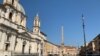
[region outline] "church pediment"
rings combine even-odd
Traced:
[[[28,32],[21,32],[23,33],[19,33],[19,34],[29,38],[31,38],[31,37]]]

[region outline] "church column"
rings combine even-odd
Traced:
[[[20,25],[20,24],[21,18],[20,20],[21,17],[19,16],[21,16],[19,12],[17,15],[17,24]]]
[[[7,9],[7,12],[5,14],[5,18],[8,19],[9,19],[9,9]]]
[[[18,2],[19,1],[14,1],[14,4],[13,4],[15,8],[17,8]]]
[[[38,46],[38,50],[39,56],[41,56],[41,43],[39,43]]]
[[[42,54],[41,52],[42,56],[46,55],[45,54],[45,43],[43,39],[42,38],[41,46],[41,50]]]
[[[12,17],[12,21],[15,22],[16,20],[16,13],[14,12]]]
[[[14,49],[16,40],[16,35],[12,35],[11,38],[11,44],[10,42],[11,46],[10,48],[12,53],[13,51],[14,53]]]
[[[22,50],[23,40],[18,37],[17,36],[16,41],[15,52],[18,53],[22,53]]]
[[[2,38],[0,46],[0,49],[5,50],[5,45],[7,34],[4,32],[2,32]]]
[[[1,11],[1,17],[5,17],[5,15],[4,11]]]
[[[26,18],[24,18],[24,24],[23,24],[26,29]]]
[[[37,43],[35,42],[31,42],[31,52],[30,50],[31,54],[34,54],[34,56],[37,52]]]
[[[29,54],[29,41],[26,41],[25,49],[25,53]]]
[[[0,56],[4,56],[4,51],[5,41],[5,37],[4,39],[5,33],[2,31],[0,31],[0,35],[1,33],[0,38]]]

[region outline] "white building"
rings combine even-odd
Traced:
[[[19,56],[30,55],[28,56],[35,55],[42,56],[44,55],[43,51],[44,53],[44,40],[46,40],[46,38],[45,34],[40,31],[40,23],[39,16],[37,15],[34,20],[34,24],[33,22],[34,25],[33,32],[28,32],[28,30],[26,28],[26,18],[25,11],[21,4],[20,5],[19,0],[3,0],[3,4],[0,4],[0,56]]]

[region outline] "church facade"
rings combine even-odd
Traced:
[[[0,56],[21,56],[28,55],[26,56],[30,55],[29,56],[33,55],[38,56],[42,56],[44,55],[43,51],[44,53],[44,40],[46,40],[46,36],[40,31],[40,22],[39,17],[37,14],[36,16],[33,23],[34,25],[33,32],[29,32],[26,28],[26,17],[24,9],[20,3],[19,4],[19,0],[3,0],[3,4],[0,4]]]

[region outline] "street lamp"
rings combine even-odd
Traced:
[[[85,52],[86,56],[87,56],[87,51],[86,44],[86,40],[85,29],[84,18],[83,13],[82,16],[82,22],[83,30],[84,42]]]

